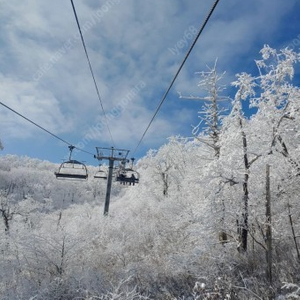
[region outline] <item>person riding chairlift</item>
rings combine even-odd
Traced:
[[[134,174],[132,174],[130,180],[129,181],[131,186],[131,182],[134,186],[135,185],[136,177],[135,178]]]

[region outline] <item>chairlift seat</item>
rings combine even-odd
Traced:
[[[73,179],[82,179],[86,180],[88,177],[88,175],[80,174],[71,174],[63,173],[55,172],[56,178],[60,178]]]
[[[122,185],[122,183],[125,184],[129,183],[130,185],[132,184],[139,183],[139,173],[130,168],[126,168],[122,170],[117,174],[116,181],[120,182]]]
[[[100,172],[98,171],[94,176],[94,178],[99,179],[107,179],[107,174],[103,171],[104,172]]]
[[[107,179],[108,176],[106,171],[101,168],[101,166],[100,164],[98,171],[95,173],[94,178],[99,179]]]
[[[76,160],[68,160],[70,161],[63,162],[60,166],[58,172],[54,172],[57,179],[83,180],[87,180],[88,176],[87,168],[86,168],[85,164],[82,163]]]
[[[64,164],[70,164],[79,165],[83,165],[86,166],[84,164],[76,160],[70,160],[63,163]]]

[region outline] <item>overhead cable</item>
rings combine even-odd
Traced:
[[[79,21],[73,0],[71,0],[71,2],[74,14],[78,28],[80,35],[82,43],[85,53],[89,67],[93,80],[97,94],[101,107],[105,120],[106,126],[108,130],[112,144],[113,146],[114,144],[114,142],[111,131],[109,126],[107,117],[103,104],[99,90],[95,77],[94,73],[89,56],[87,50],[86,45],[84,40],[83,35]]]
[[[55,138],[61,141],[69,146],[73,147],[81,151],[94,156],[94,154],[92,153],[79,148],[78,148],[72,144],[56,135],[38,124],[35,122],[26,117],[15,110],[8,106],[2,102],[0,102],[0,104],[11,111],[24,119],[37,127],[42,130],[49,134]]]
[[[187,52],[178,70],[172,80],[168,88],[162,98],[153,116],[145,130],[134,151],[133,154],[134,155],[141,144],[145,136],[153,122],[160,109],[172,87],[180,72],[189,56],[195,45],[198,39],[202,33],[208,22],[211,16],[217,5],[220,0],[216,0],[213,5],[209,13],[200,28],[193,42]]]

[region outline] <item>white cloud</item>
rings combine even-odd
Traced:
[[[3,103],[24,116],[48,130],[58,134],[71,131],[74,121],[61,111],[60,104],[53,96],[50,91],[40,90],[34,86],[31,82],[22,81],[15,79],[5,77],[0,72],[0,98]],[[3,136],[7,135],[16,138],[23,138],[34,137],[34,133],[36,132],[36,127],[31,124],[20,117],[15,115],[12,111],[6,110],[1,105],[0,115],[1,121],[4,125],[1,126],[1,132]]]
[[[108,113],[118,106],[122,98],[140,81],[144,82],[145,86],[117,117],[110,121],[110,127],[117,144],[130,144],[137,141],[150,120],[156,107],[174,75],[188,48],[182,41],[192,42],[192,38],[186,38],[186,31],[193,26],[197,28],[203,21],[213,2],[202,1],[196,4],[194,0],[150,0],[90,1],[74,0],[98,84],[104,107]],[[23,1],[11,0],[1,3],[0,22],[3,29],[0,33],[0,91],[1,101],[9,100],[8,104],[36,122],[57,134],[69,135],[78,140],[82,140],[90,128],[99,122],[101,110],[78,33],[70,1],[62,1],[56,0],[45,2],[34,0]],[[173,88],[173,94],[166,99],[173,104],[158,114],[145,139],[145,145],[156,147],[168,135],[181,133],[184,125],[190,129],[189,114],[194,114],[190,109],[182,110],[183,104],[174,94],[177,90],[187,93],[200,92],[195,85],[197,80],[193,73],[205,69],[206,64],[212,65],[217,56],[220,70],[227,70],[230,79],[237,70],[245,71],[242,59],[254,60],[258,50],[264,42],[279,43],[275,33],[280,31],[282,20],[289,14],[293,13],[293,6],[299,5],[296,0],[288,1],[255,0],[237,5],[236,1],[230,0],[219,4]],[[0,113],[1,118],[2,136],[7,139],[26,134],[32,136],[36,130],[33,126],[22,121],[1,108]],[[103,142],[109,143],[108,131],[103,131],[101,137]],[[176,119],[178,108],[184,112]],[[176,52],[169,51],[178,47]],[[280,42],[288,44],[289,40]]]

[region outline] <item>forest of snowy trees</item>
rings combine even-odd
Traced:
[[[193,137],[170,137],[168,142],[157,150],[151,150],[137,162],[137,169],[140,174],[140,183],[134,186],[124,185],[114,182],[109,215],[103,216],[106,181],[92,178],[98,167],[88,166],[90,176],[86,182],[57,181],[54,175],[58,165],[25,157],[9,155],[0,157],[0,214],[1,218],[0,237],[0,299],[64,300],[121,299],[127,300],[142,299],[207,299],[300,299],[300,205],[299,201],[300,165],[300,89],[293,85],[294,66],[300,61],[300,55],[288,49],[277,51],[265,45],[261,52],[261,59],[256,61],[257,74],[238,74],[230,89],[234,89],[234,95],[227,95],[216,66],[199,74],[199,93],[205,97],[189,96],[200,100],[199,124],[193,128]],[[250,107],[257,110],[251,117],[244,114]]]

